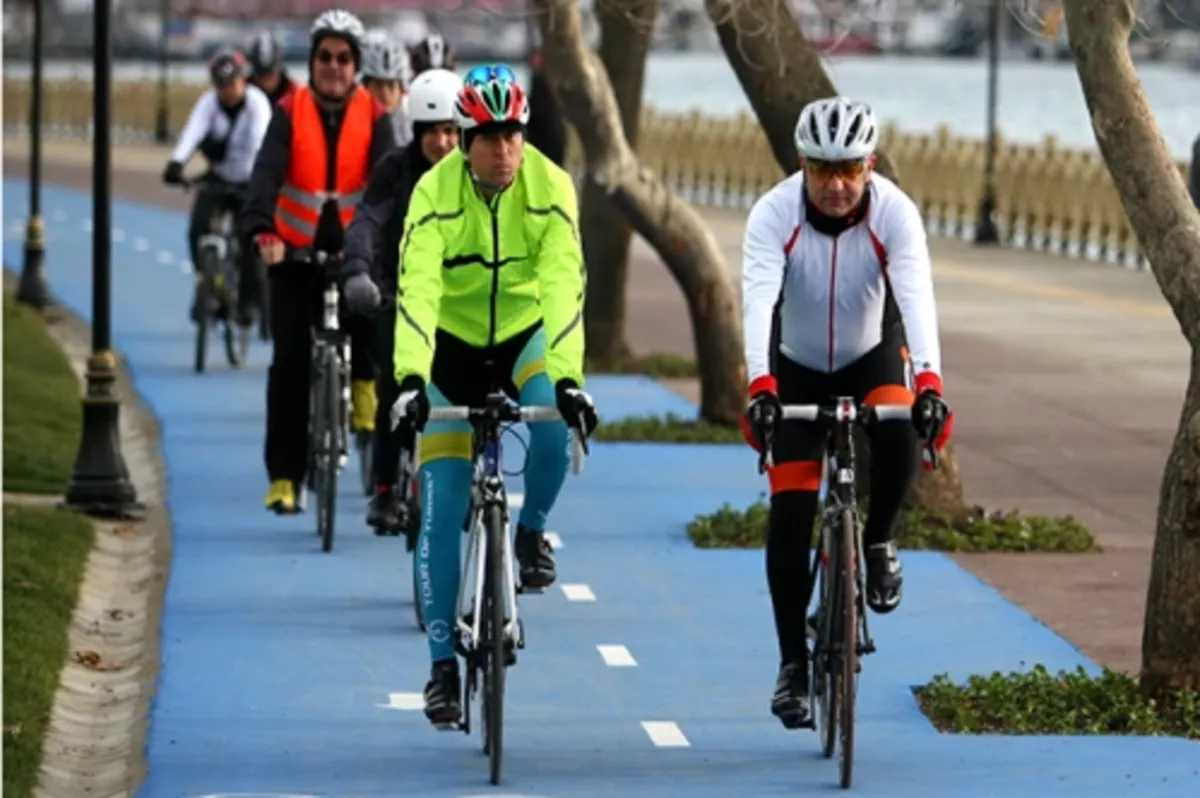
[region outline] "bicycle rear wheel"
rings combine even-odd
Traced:
[[[202,246],[197,254],[197,272],[198,278],[195,291],[196,325],[196,333],[194,353],[194,372],[203,373],[206,367],[207,345],[212,317],[212,306],[215,295],[213,280],[216,268],[216,258],[217,254],[211,246]]]
[[[501,508],[493,506],[487,512],[488,524],[487,583],[485,587],[486,604],[484,620],[487,630],[483,637],[487,641],[484,692],[485,750],[489,757],[491,785],[499,784],[502,767],[503,737],[503,709],[507,656],[505,631],[505,599],[504,548],[507,531]]]
[[[332,349],[326,349],[321,368],[321,383],[319,405],[323,409],[318,419],[317,433],[319,444],[317,460],[320,464],[317,477],[318,531],[321,536],[322,550],[327,553],[332,550],[335,528],[339,447],[337,407],[340,395],[338,384],[336,355]]]
[[[841,785],[845,790],[851,786],[853,773],[858,652],[858,595],[856,574],[858,555],[856,543],[859,536],[852,508],[844,508],[842,512],[839,567],[835,574],[840,592],[841,644],[839,687],[841,742]]]

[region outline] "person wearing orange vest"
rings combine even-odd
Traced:
[[[347,229],[367,184],[371,169],[395,144],[393,126],[386,109],[355,81],[361,62],[362,23],[354,14],[338,9],[322,13],[312,25],[308,83],[278,103],[255,163],[248,190],[244,227],[268,268],[273,352],[267,383],[267,417],[264,459],[270,482],[265,507],[281,515],[299,511],[298,491],[306,475],[312,328],[319,320],[322,267],[294,258],[294,252],[308,250],[341,254]],[[351,335],[352,431],[366,435],[373,433],[376,415],[374,325],[368,316],[347,316],[342,325]],[[364,292],[378,292],[369,279],[350,279],[341,287],[347,302]]]

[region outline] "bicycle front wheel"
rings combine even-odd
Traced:
[[[857,548],[858,532],[852,508],[845,508],[842,513],[842,532],[840,542],[840,561],[835,577],[838,581],[841,605],[839,613],[841,620],[841,653],[839,687],[841,741],[841,787],[847,789],[851,786],[853,773],[858,652],[858,597],[856,571],[858,564]]]
[[[321,384],[318,401],[321,412],[316,420],[318,447],[316,460],[319,464],[317,478],[318,528],[324,553],[332,550],[335,528],[339,449],[338,416],[337,411],[340,394],[337,377],[338,366],[335,353],[330,348],[325,354],[321,367]]]
[[[487,611],[484,617],[488,630],[483,639],[488,641],[484,684],[485,748],[489,757],[491,785],[499,784],[502,767],[503,737],[503,710],[507,656],[507,642],[505,632],[505,588],[507,581],[505,571],[504,547],[507,531],[501,507],[492,506],[487,513],[488,521],[487,588],[486,593]]]
[[[215,289],[213,279],[217,266],[217,253],[211,246],[205,246],[200,248],[197,254],[197,277],[195,296],[195,313],[196,333],[194,353],[194,372],[203,373],[206,367],[207,345],[212,317],[212,307],[215,297]]]
[[[817,719],[822,755],[827,759],[832,757],[837,748],[838,705],[838,660],[835,653],[835,643],[838,627],[836,614],[839,610],[838,580],[830,574],[836,574],[839,553],[834,550],[830,561],[820,556],[828,547],[833,537],[833,530],[827,526],[822,532],[821,539],[822,551],[817,551],[815,572],[819,581],[819,608],[817,620],[817,635],[813,655],[813,686],[818,706]]]

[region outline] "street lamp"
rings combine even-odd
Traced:
[[[96,0],[94,9],[93,198],[92,353],[87,362],[85,395],[82,399],[83,430],[71,480],[65,496],[66,508],[104,517],[131,517],[141,508],[121,451],[119,429],[120,400],[115,388],[117,359],[111,348],[111,133],[112,45],[110,31],[112,0]]]
[[[974,240],[976,244],[1000,244],[1000,237],[994,217],[996,209],[995,174],[995,164],[998,146],[996,116],[998,99],[999,35],[1001,23],[1002,0],[991,0],[989,19],[987,115],[986,147],[983,183]]]
[[[24,260],[17,292],[17,300],[40,310],[51,302],[45,274],[44,263],[45,245],[43,220],[40,213],[41,187],[41,131],[42,113],[44,30],[45,3],[35,0],[33,14],[32,77],[30,100],[30,115],[28,128],[30,140],[29,171],[29,214],[24,245]]]
[[[159,74],[155,139],[157,144],[164,145],[168,143],[170,135],[169,126],[169,94],[168,71],[169,67],[168,50],[170,7],[170,0],[160,0]]]

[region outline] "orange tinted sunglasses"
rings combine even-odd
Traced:
[[[846,180],[851,180],[859,177],[867,170],[867,163],[865,159],[859,160],[837,161],[821,161],[806,159],[805,164],[806,172],[815,179],[826,182],[836,176]]]

